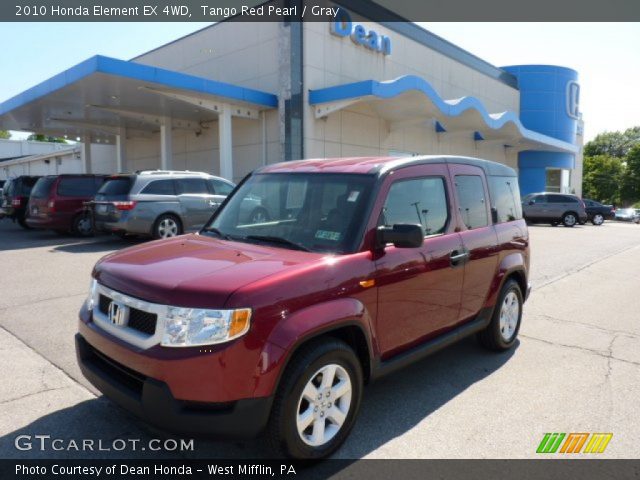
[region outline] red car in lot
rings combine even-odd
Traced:
[[[521,209],[516,171],[504,165],[472,158],[435,156],[405,158],[358,158],[288,162],[259,168],[241,182],[200,232],[132,247],[104,257],[94,268],[89,297],[81,309],[76,345],[78,361],[83,374],[109,398],[153,424],[175,432],[227,437],[252,437],[266,430],[266,439],[278,452],[294,458],[321,458],[331,454],[345,440],[354,423],[366,383],[474,333],[482,345],[497,352],[514,347],[529,286],[529,237]],[[246,199],[259,200],[269,215],[259,221],[240,215]]]
[[[26,222],[29,227],[40,229],[48,229],[63,233],[70,232],[82,236],[87,236],[93,234],[93,224],[91,216],[85,208],[84,203],[92,200],[98,190],[102,185],[107,177],[106,175],[80,174],[64,174],[62,175],[41,177],[34,186],[29,199]]]

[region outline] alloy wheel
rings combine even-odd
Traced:
[[[296,414],[296,424],[299,436],[307,445],[318,447],[326,444],[334,438],[344,424],[350,409],[353,395],[351,379],[345,368],[337,364],[330,364],[323,367],[312,376],[305,386],[299,399]]]
[[[178,235],[179,227],[175,220],[171,218],[163,218],[158,225],[158,233],[160,238],[168,238],[173,237]]]
[[[520,314],[520,305],[518,297],[515,292],[509,291],[505,296],[501,306],[500,315],[500,333],[503,339],[507,342],[511,341],[515,333],[517,327]]]

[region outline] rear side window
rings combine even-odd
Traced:
[[[208,193],[208,189],[205,182],[204,178],[183,178],[176,180],[177,184],[177,190],[178,194],[203,194]]]
[[[146,194],[163,195],[175,195],[174,181],[170,179],[164,180],[157,180],[150,183],[146,186],[143,189],[140,193]]]
[[[517,220],[522,218],[522,207],[519,200],[520,196],[518,183],[516,177],[494,176],[488,177],[492,200],[492,207],[497,210],[497,215],[498,223],[507,222]]]
[[[107,179],[106,181],[99,190],[98,194],[107,196],[111,196],[126,195],[128,194],[133,180],[129,177],[116,177]]]
[[[94,177],[72,177],[70,178],[64,177],[59,182],[57,190],[57,194],[61,196],[74,197],[90,197],[94,196],[97,190],[96,182],[95,182]]]
[[[448,219],[447,197],[443,177],[425,177],[415,179],[398,181],[392,184],[380,217],[379,224],[389,226],[396,224],[418,224],[422,226],[424,235],[440,234],[445,231]]]
[[[485,194],[482,178],[476,175],[457,175],[455,178],[455,186],[458,198],[460,215],[467,228],[471,229],[488,226],[488,216],[487,212]]]
[[[57,177],[44,177],[39,179],[32,190],[31,197],[38,198],[44,198],[48,197],[51,192],[51,188]]]
[[[548,203],[577,203],[577,199],[576,198],[564,195],[550,194],[551,195],[547,195],[547,199]]]
[[[211,193],[218,195],[225,195],[225,196],[230,194],[234,187],[227,183],[219,180],[213,179],[209,179],[208,182],[210,187]]]

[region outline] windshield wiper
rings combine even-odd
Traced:
[[[310,252],[311,250],[299,244],[286,239],[281,237],[265,235],[249,235],[243,238],[250,240],[255,240],[262,241],[284,245],[291,247],[298,250]]]

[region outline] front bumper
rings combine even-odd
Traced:
[[[219,403],[191,402],[175,399],[166,383],[146,376],[119,363],[92,347],[80,333],[75,336],[77,360],[83,375],[103,394],[122,407],[156,427],[179,434],[199,436],[227,438],[254,438],[264,429],[269,418],[273,397],[247,398],[231,402]]]

